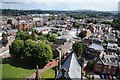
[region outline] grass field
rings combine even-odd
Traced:
[[[48,70],[44,72],[40,75],[42,79],[43,78],[55,78],[55,70],[53,69],[48,69]]]
[[[7,62],[5,62],[2,64],[0,64],[1,67],[2,65],[2,77],[3,79],[1,80],[16,80],[16,78],[26,78],[35,72],[36,72],[36,69],[33,67],[32,67],[30,63],[28,64],[21,60],[14,59],[16,60],[12,59],[14,60],[7,60]],[[43,78],[54,78],[55,76],[55,68],[51,69],[50,69],[42,73],[41,76]]]
[[[1,80],[15,80],[17,78],[26,78],[32,74],[36,71],[36,69],[31,67],[32,66],[28,64],[21,60],[17,59],[13,60],[15,59],[11,60],[7,59],[6,62],[5,60],[3,64],[1,64],[0,63],[0,67],[2,65],[2,78],[5,78]],[[6,78],[8,79],[5,79]]]
[[[3,64],[2,67],[2,78],[26,78],[31,75],[31,74],[35,72],[35,69],[31,69],[30,71],[30,69],[26,69],[18,67],[15,67],[9,64]]]

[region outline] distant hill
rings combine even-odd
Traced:
[[[118,14],[118,11],[108,11],[109,13]]]
[[[87,9],[81,9],[77,10],[73,10],[73,11],[78,12],[97,12],[97,10],[93,10]]]
[[[22,15],[37,14],[46,14],[44,13],[53,14],[65,14],[69,16],[73,15],[85,17],[89,17],[93,18],[91,17],[96,18],[103,18],[107,17],[114,16],[114,14],[110,12],[106,11],[105,13],[105,11],[101,11],[89,10],[79,9],[81,10],[73,10],[67,11],[53,10],[22,10],[8,9],[1,9],[2,11],[2,15],[5,16],[17,16]]]

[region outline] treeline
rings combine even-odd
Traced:
[[[74,18],[79,19],[92,17],[90,18],[104,18],[114,16],[114,14],[107,12],[93,11],[83,11],[79,12],[72,12],[72,14],[68,14]]]
[[[46,14],[44,13],[53,14],[66,14],[66,15],[77,19],[82,18],[89,17],[100,18],[104,17],[103,18],[107,17],[114,16],[114,14],[107,12],[93,11],[83,11],[85,10],[81,11],[66,11],[52,10],[22,10],[8,9],[1,9],[2,11],[2,15],[5,16],[17,16],[21,15],[36,14]]]
[[[49,11],[45,10],[44,11],[42,10],[22,10],[8,9],[2,9],[2,15],[6,16],[10,15],[8,16],[17,16],[22,15],[35,14],[43,14],[47,13],[50,14],[54,14],[65,13],[65,11],[60,11],[48,10]]]
[[[115,17],[117,18],[113,20],[112,27],[120,31],[120,14],[119,14]]]

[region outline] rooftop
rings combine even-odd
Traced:
[[[48,27],[35,27],[37,28],[33,28],[33,30],[41,31],[42,30],[47,30],[51,28]]]
[[[10,30],[7,30],[8,33],[17,32],[18,32],[18,29],[14,29]]]
[[[75,79],[76,77],[76,80],[79,80],[81,79],[81,67],[76,57],[75,53],[73,53],[69,55],[65,60],[63,64],[61,69],[63,69],[63,68],[67,70],[65,74],[65,77],[70,78],[72,79],[70,80],[73,80],[73,77]],[[59,78],[62,77],[62,71],[60,70],[57,77]],[[77,79],[77,78],[78,78],[79,79]]]
[[[118,61],[114,55],[106,55],[101,59],[104,65],[117,66],[118,66]]]
[[[95,50],[100,50],[100,51],[104,50],[103,46],[102,46],[98,44],[92,43],[93,44],[89,45],[89,48],[91,48]]]
[[[72,38],[72,35],[70,34],[66,35],[63,35],[56,38],[58,39],[62,39],[67,40]]]

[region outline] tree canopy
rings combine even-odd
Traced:
[[[30,35],[26,32],[18,32],[16,35],[16,39],[23,40],[24,40],[24,41],[28,39],[32,39],[32,36]]]
[[[77,23],[73,23],[73,27],[78,28],[80,28],[80,25]]]
[[[8,19],[7,23],[12,25],[12,19]]]
[[[34,65],[38,65],[42,67],[47,63],[53,58],[53,55],[51,47],[47,44],[43,42],[37,42],[33,40],[29,39],[24,42],[23,40],[14,40],[11,45],[10,48],[10,54],[16,58],[20,58],[23,57],[25,61],[27,61]]]
[[[2,36],[3,37],[2,40],[2,45],[6,45],[8,43],[7,34],[8,33],[3,33]]]
[[[47,39],[44,35],[40,35],[39,37],[38,35],[38,40],[43,41],[41,42],[46,42],[47,40]]]
[[[37,65],[42,66],[49,62],[53,57],[52,50],[50,46],[43,42],[36,43],[35,41],[28,39],[30,40],[25,41],[25,45],[24,54],[25,59],[29,60],[30,61],[34,64]]]
[[[10,52],[10,54],[16,57],[20,58],[22,56],[24,47],[24,41],[22,40],[14,40],[11,44],[9,48]]]
[[[120,30],[120,17],[118,17],[118,18],[113,20],[112,27],[118,30]]]
[[[56,34],[50,34],[48,35],[48,39],[50,42],[54,42],[56,37],[58,37],[58,35]]]
[[[74,52],[75,52],[77,56],[82,56],[83,52],[84,54],[85,49],[85,45],[81,42],[76,42],[72,45],[74,46],[72,47]]]

